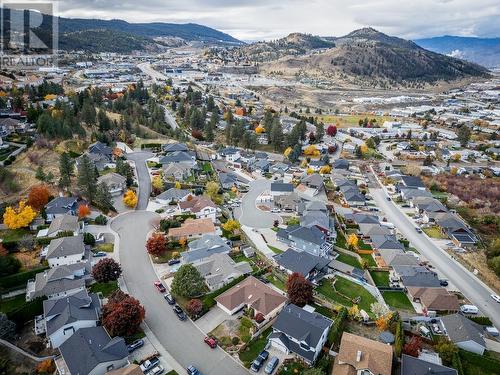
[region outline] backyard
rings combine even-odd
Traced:
[[[340,252],[336,260],[341,262],[352,266],[356,268],[361,269],[362,267],[360,263],[356,257],[354,256],[348,255],[344,253]]]
[[[404,292],[400,291],[387,291],[382,293],[383,297],[387,304],[395,309],[399,310],[414,311],[413,306],[408,298]]]
[[[383,271],[370,271],[370,274],[374,282],[377,287],[388,287],[389,285],[389,272]]]
[[[370,267],[377,267],[377,265],[372,255],[370,254],[359,254],[360,257],[365,261],[367,266]]]

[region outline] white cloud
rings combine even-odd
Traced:
[[[59,0],[60,16],[91,18],[118,18],[133,22],[147,22],[154,21],[183,23],[194,22],[217,28],[243,40],[275,39],[293,32],[305,32],[320,35],[342,35],[360,27],[371,26],[390,34],[408,38],[414,38],[444,35],[500,36],[500,2],[496,0],[476,0],[472,3],[468,0],[272,0],[255,0],[251,1],[227,0],[143,0],[139,1],[127,0]]]

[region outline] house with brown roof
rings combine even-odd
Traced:
[[[407,287],[408,294],[413,301],[421,304],[423,308],[427,309],[428,311],[449,312],[458,312],[460,305],[457,296],[448,292],[445,288],[439,287],[435,288],[429,287]]]
[[[282,309],[286,302],[287,298],[251,275],[241,282],[217,297],[216,300],[218,306],[229,315],[232,315],[246,307],[250,307],[254,309],[256,313],[262,313],[267,320],[273,317]]]
[[[182,223],[180,227],[176,228],[170,228],[168,232],[168,237],[172,239],[179,239],[184,238],[189,239],[198,238],[205,234],[215,234],[216,230],[214,224],[210,218],[195,219],[189,218]]]
[[[332,375],[355,375],[359,374],[386,375],[391,375],[392,371],[392,365],[393,351],[392,346],[356,335],[350,333],[344,332],[341,341],[339,353],[335,359]]]
[[[191,213],[196,215],[196,218],[211,218],[212,222],[216,222],[217,210],[216,204],[206,197],[200,196],[196,196],[184,201],[178,202],[178,206],[181,213]]]
[[[133,363],[125,367],[118,369],[112,370],[106,373],[106,375],[142,375],[144,374],[140,368],[141,367],[137,364]]]

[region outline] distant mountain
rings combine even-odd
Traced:
[[[191,23],[183,24],[163,23],[159,22],[151,23],[131,23],[121,20],[79,19],[58,17],[59,48],[65,50],[84,50],[94,52],[114,52],[125,53],[143,50],[156,50],[168,44],[169,39],[180,41],[191,42],[195,41],[209,44],[240,45],[245,44],[227,34],[206,26]],[[43,35],[40,39],[49,38],[53,17],[44,14],[43,22],[37,31]],[[9,12],[5,11],[2,15],[2,20],[8,34],[10,19]],[[21,12],[12,9],[10,12]]]
[[[488,70],[479,65],[450,57],[423,49],[413,42],[384,34],[372,28],[364,28],[352,32],[342,37],[322,39],[334,45],[330,48],[310,54],[295,54],[277,58],[273,61],[261,65],[261,69],[265,72],[281,74],[287,76],[302,76],[321,79],[334,79],[359,83],[364,82],[374,86],[385,86],[410,82],[431,83],[438,81],[448,81],[471,77],[471,76],[484,77],[488,76]],[[245,51],[251,51],[255,45],[240,47]],[[267,43],[267,48],[272,49],[276,42]],[[260,49],[265,49],[261,43],[257,43]]]
[[[422,47],[432,51],[444,54],[480,64],[489,67],[500,67],[500,38],[480,38],[470,37],[448,36],[442,36],[432,38],[415,40],[415,43]]]

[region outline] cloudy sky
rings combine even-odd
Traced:
[[[193,22],[213,27],[246,41],[278,38],[293,32],[303,32],[326,36],[337,36],[345,34],[359,27],[371,26],[387,33],[411,39],[442,35],[480,36],[485,37],[500,36],[500,0],[292,0],[254,0],[250,1],[236,0],[59,0],[59,15],[69,17],[96,18],[110,19],[115,18],[124,19],[130,22],[143,22],[156,21],[182,23]]]

